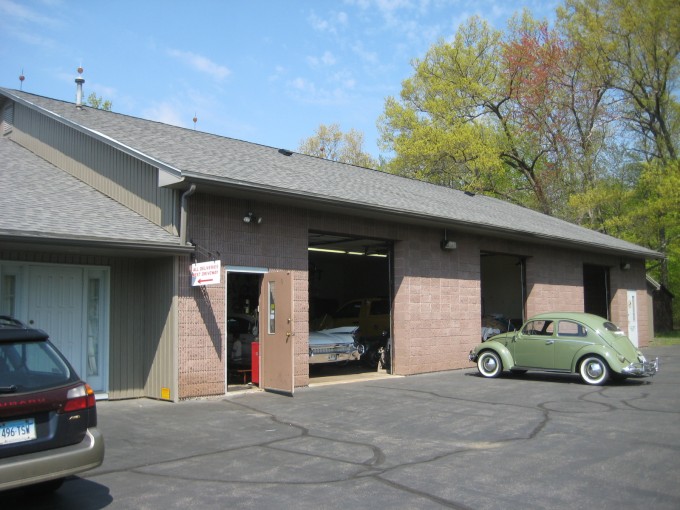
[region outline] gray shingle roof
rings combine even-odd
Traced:
[[[385,173],[298,154],[287,157],[274,148],[91,108],[76,109],[74,104],[12,90],[0,89],[0,93],[20,99],[37,109],[43,109],[80,128],[132,149],[179,173],[183,178],[209,180],[223,186],[236,186],[270,190],[303,200],[315,199],[348,207],[388,212],[395,217],[431,220],[434,224],[465,227],[564,244],[574,244],[586,249],[595,249],[653,258],[661,256],[657,252],[580,226],[493,198],[481,195],[470,196],[460,191]]]
[[[149,247],[179,247],[179,238],[115,201],[6,138],[0,138],[0,187],[3,191],[0,203],[0,235],[39,239],[92,241],[96,242],[141,245]]]

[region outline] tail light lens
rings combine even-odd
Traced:
[[[67,400],[60,412],[62,413],[94,408],[96,404],[95,394],[91,387],[87,384],[83,384],[69,390],[67,394]]]

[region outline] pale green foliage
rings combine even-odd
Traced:
[[[508,34],[492,29],[480,18],[472,18],[459,28],[452,42],[442,41],[431,48],[423,59],[414,61],[415,74],[403,82],[400,98],[387,98],[380,122],[382,148],[393,151],[397,155],[388,167],[390,171],[461,189],[493,195],[552,214],[564,214],[569,193],[588,189],[599,170],[607,122],[603,114],[602,94],[587,80],[576,48],[570,47],[554,32],[525,13],[511,20]]]
[[[666,161],[677,159],[680,141],[680,122],[677,95],[680,84],[680,3],[676,0],[566,0],[564,7],[558,9],[559,22],[565,32],[585,49],[584,56],[587,64],[603,86],[615,90],[622,102],[619,112],[630,128],[627,134],[635,143],[635,149],[641,152],[648,161],[655,159]]]
[[[301,141],[298,148],[298,152],[309,155],[368,168],[377,168],[378,162],[367,153],[363,152],[364,135],[359,131],[351,129],[346,133],[342,132],[338,124],[325,125],[321,124],[314,135]]]
[[[558,10],[559,22],[565,32],[585,49],[585,61],[591,72],[619,101],[618,112],[623,128],[619,137],[627,142],[630,160],[646,160],[635,183],[610,196],[606,192],[609,181],[599,182],[594,199],[601,211],[607,211],[592,225],[652,248],[667,256],[659,263],[651,264],[654,275],[676,295],[680,295],[680,194],[680,153],[680,106],[677,95],[680,85],[680,3],[676,0],[566,0],[564,7]],[[680,307],[676,299],[675,320],[680,323]],[[586,199],[571,201],[582,210]]]
[[[100,97],[99,97],[93,92],[87,97],[86,104],[94,108],[109,111],[111,111],[112,106],[112,102],[109,100],[104,100]]]

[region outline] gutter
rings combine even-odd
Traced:
[[[187,210],[187,201],[188,197],[192,195],[196,190],[196,184],[192,183],[188,190],[183,193],[181,197],[181,207],[180,230],[180,245],[185,247],[186,243],[186,238]]]

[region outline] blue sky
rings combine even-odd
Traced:
[[[111,101],[116,112],[274,147],[296,150],[301,140],[312,135],[320,124],[338,123],[344,132],[353,128],[365,133],[364,149],[375,157],[379,156],[377,123],[386,97],[399,95],[402,81],[413,74],[411,59],[421,57],[434,42],[451,38],[460,24],[471,15],[479,15],[501,29],[513,13],[527,7],[536,18],[552,17],[558,1],[552,0],[277,0],[134,0],[0,0],[0,87],[19,89],[21,72],[25,77],[23,91],[74,102],[76,69],[82,64],[85,96],[93,92]]]

